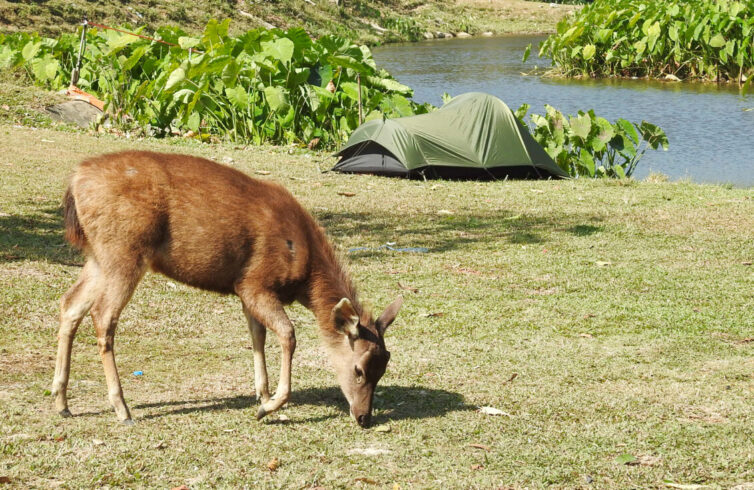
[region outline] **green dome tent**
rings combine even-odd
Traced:
[[[567,173],[560,169],[517,119],[502,100],[484,93],[467,93],[456,97],[434,112],[416,116],[393,119],[368,121],[356,129],[344,147],[336,155],[342,157],[332,170],[343,172],[413,177],[418,176],[452,178],[500,178],[505,176],[527,178],[567,177]]]

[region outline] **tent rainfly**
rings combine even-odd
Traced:
[[[333,169],[340,172],[412,177],[420,176],[446,178],[475,179],[511,177],[516,178],[568,177],[533,138],[502,100],[484,93],[466,93],[456,97],[434,112],[422,115],[393,119],[375,119],[362,124],[350,137],[345,147],[335,155],[342,157]]]

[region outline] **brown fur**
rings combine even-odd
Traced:
[[[63,211],[65,231],[65,239],[77,249],[83,249],[86,243],[86,238],[79,222],[74,199],[69,187],[65,194],[63,204]]]
[[[65,394],[70,362],[70,345],[81,318],[91,309],[112,401],[120,419],[131,420],[118,379],[113,350],[115,327],[120,313],[147,268],[191,286],[240,297],[254,342],[257,397],[262,399],[259,417],[282,406],[290,393],[290,362],[295,346],[295,333],[282,307],[297,300],[313,311],[335,364],[342,387],[359,422],[368,422],[374,386],[379,378],[370,379],[371,388],[356,388],[355,359],[375,359],[372,371],[382,376],[388,356],[379,326],[364,313],[348,273],[341,264],[324,231],[290,193],[278,184],[252,179],[237,170],[192,156],[133,151],[99,156],[80,163],[63,200],[67,241],[85,252],[88,261],[78,281],[61,300],[61,323],[54,389],[59,412],[68,414]],[[269,397],[264,356],[265,329],[275,332],[283,349],[280,381],[274,398]],[[336,305],[345,298],[355,312],[364,335],[350,338],[334,323]],[[354,398],[367,400],[354,407]]]

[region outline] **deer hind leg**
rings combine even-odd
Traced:
[[[119,420],[130,425],[132,423],[130,412],[125,402],[115,360],[114,347],[114,337],[120,314],[130,299],[133,292],[144,272],[144,266],[129,268],[122,267],[102,278],[102,290],[91,309],[91,313],[95,328],[99,353],[102,361],[108,389],[109,400],[114,409]]]
[[[84,317],[89,311],[97,296],[100,272],[98,265],[93,258],[88,258],[77,281],[61,298],[60,324],[58,336],[58,345],[55,372],[52,388],[52,393],[55,398],[55,407],[60,415],[66,417],[71,415],[67,402],[67,389],[69,377],[72,346],[77,329]]]
[[[244,312],[246,316],[252,339],[254,355],[255,389],[257,399],[264,403],[268,402],[270,398],[269,391],[265,355],[266,328],[257,321],[244,306]]]
[[[247,297],[242,296],[242,301],[248,313],[262,325],[275,333],[281,346],[281,364],[280,375],[277,388],[274,396],[266,401],[262,400],[262,404],[257,413],[257,419],[261,419],[266,415],[277,410],[287,402],[290,396],[291,384],[291,367],[293,354],[296,346],[295,332],[292,324],[279,300],[272,295],[258,295]],[[255,345],[255,361],[257,354]]]

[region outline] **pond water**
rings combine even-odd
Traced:
[[[401,82],[413,88],[415,101],[441,105],[443,92],[455,95],[472,91],[486,92],[499,97],[514,111],[523,103],[531,104],[530,112],[545,114],[544,104],[549,104],[567,114],[576,114],[578,110],[594,109],[595,113],[611,121],[621,117],[634,122],[645,120],[661,127],[667,134],[670,144],[668,152],[648,150],[638,166],[634,176],[641,179],[651,172],[663,173],[673,179],[689,178],[693,181],[707,183],[729,183],[745,187],[754,186],[754,95],[740,96],[737,87],[703,84],[650,82],[641,80],[565,80],[541,77],[533,73],[536,67],[540,72],[550,67],[550,60],[535,56],[542,36],[512,36],[508,37],[443,40],[388,45],[374,49],[373,53],[378,65],[385,68]],[[533,45],[531,58],[525,64],[520,61],[528,43]]]

